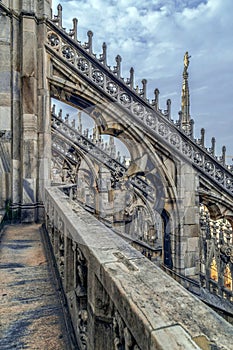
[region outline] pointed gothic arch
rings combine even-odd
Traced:
[[[216,259],[217,258],[213,257],[210,265],[210,270],[209,275],[210,273],[210,279],[216,282],[218,282],[219,278],[218,266],[217,265]]]
[[[225,267],[224,272],[224,287],[229,290],[232,291],[233,291],[233,283],[232,272],[228,263]]]

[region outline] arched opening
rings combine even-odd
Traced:
[[[153,248],[156,244],[158,240],[158,236],[157,227],[159,227],[161,219],[158,221],[159,216],[156,217],[156,223],[155,223],[151,214],[147,207],[141,204],[135,203],[137,204],[133,205],[125,210],[124,214],[125,226],[125,230],[126,234],[137,240],[144,242]]]
[[[215,256],[212,260],[210,267],[210,279],[212,279],[214,281],[218,282],[218,270],[216,261]]]
[[[112,157],[127,167],[129,165],[131,158],[130,153],[128,149],[124,143],[118,138],[111,135],[104,134],[100,134],[99,131],[100,129],[93,118],[88,114],[88,110],[83,110],[79,108],[75,108],[67,104],[62,102],[52,98],[51,102],[54,107],[55,114],[59,114],[74,128],[81,134],[92,142]]]
[[[231,271],[229,265],[226,265],[224,272],[224,287],[230,290],[231,291],[233,290],[232,285],[232,276]]]
[[[201,227],[205,227],[206,238],[209,239],[211,238],[214,239],[221,245],[226,243],[229,244],[232,242],[233,233],[232,226],[229,220],[228,221],[225,217],[215,220],[211,219],[210,214],[209,208],[203,204],[201,204],[200,207]]]
[[[162,211],[163,227],[163,262],[165,266],[171,269],[173,268],[172,254],[171,247],[171,228],[170,219],[168,213],[164,210]]]

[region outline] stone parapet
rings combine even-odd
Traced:
[[[122,349],[208,349],[233,349],[230,339],[233,334],[233,327],[203,303],[189,293],[175,281],[92,216],[62,193],[58,188],[47,188],[45,195],[46,224],[66,294],[80,349],[112,349],[122,346]]]

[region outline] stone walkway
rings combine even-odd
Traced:
[[[2,235],[0,247],[0,350],[21,349],[56,350],[67,350],[71,349],[58,290],[55,284],[52,273],[47,260],[43,244],[43,237],[39,225],[28,225],[6,226]]]

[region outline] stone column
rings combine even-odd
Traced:
[[[176,242],[176,253],[175,266],[179,272],[188,277],[194,277],[199,275],[199,262],[200,258],[199,245],[199,201],[197,192],[198,182],[196,171],[192,166],[186,163],[183,163],[180,168],[180,173],[178,176],[178,185],[180,197],[179,213],[180,229],[177,233]]]
[[[20,51],[19,49],[21,40],[19,32],[20,30],[19,18],[15,17],[12,17],[12,32],[11,51],[12,69],[12,84],[11,88],[12,94],[12,107],[11,116],[12,138],[12,169],[11,167],[12,191],[11,200],[13,205],[12,209],[13,217],[18,215],[18,205],[21,200],[21,183],[20,179],[21,165],[20,146],[21,124],[20,110],[21,110],[20,102],[21,96],[20,66]]]
[[[43,18],[43,17],[47,17],[51,18],[52,12],[52,0],[38,0],[36,1],[37,5],[37,13],[38,17]]]
[[[2,8],[0,7],[0,77],[0,146],[0,209],[4,207],[6,202],[10,197],[10,182],[9,184],[10,176],[10,149],[12,133],[11,132],[11,86],[11,19],[7,12]]]
[[[0,11],[1,30],[0,46],[0,76],[1,80],[0,95],[0,130],[7,130],[12,140],[11,157],[11,187],[10,196],[13,216],[19,218],[24,222],[30,222],[43,218],[42,204],[44,197],[44,188],[50,181],[50,151],[51,147],[50,134],[50,96],[47,82],[48,70],[48,61],[44,45],[46,38],[46,18],[51,16],[51,0],[5,0],[0,2],[4,6]],[[6,190],[0,192],[6,193]]]
[[[50,92],[47,78],[49,75],[49,63],[47,54],[44,45],[47,35],[47,30],[45,22],[42,20],[38,27],[38,49],[37,53],[38,57],[38,88],[37,92],[38,110],[38,180],[37,197],[39,202],[44,202],[44,188],[50,184],[50,180],[51,152],[51,127],[50,122],[51,116],[50,109],[51,111],[50,100]],[[38,215],[39,219],[43,217],[43,210],[39,210]]]
[[[38,64],[37,51],[37,26],[36,19],[33,13],[25,14],[21,13],[21,26],[20,30],[21,44],[21,90],[22,94],[21,103],[21,125],[22,129],[21,134],[21,172],[22,176],[21,180],[22,190],[22,197],[21,202],[22,206],[21,219],[24,222],[30,222],[35,220],[35,204],[37,200],[37,173],[38,161],[37,157],[38,153],[38,125],[37,102],[37,68]],[[31,4],[28,4],[29,6],[28,10],[31,11]],[[22,10],[26,11],[27,9],[23,7]]]

